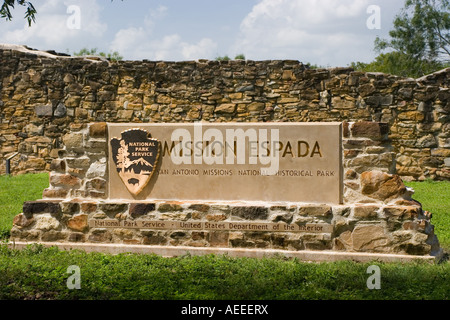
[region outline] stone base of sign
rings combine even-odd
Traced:
[[[431,215],[422,209],[419,203],[412,200],[401,199],[386,203],[379,202],[338,205],[291,203],[187,202],[139,202],[84,200],[42,200],[25,203],[21,214],[15,217],[10,240],[17,243],[30,242],[46,243],[67,246],[77,245],[83,248],[100,248],[104,245],[117,246],[119,252],[126,250],[134,251],[138,248],[148,247],[147,251],[152,252],[153,248],[167,248],[171,255],[192,250],[199,252],[238,252],[249,249],[252,255],[263,255],[265,251],[284,252],[289,256],[308,257],[307,252],[324,252],[320,260],[334,252],[328,259],[350,257],[352,253],[368,254],[375,259],[380,254],[408,255],[412,258],[419,256],[432,259],[438,258],[443,254],[430,221]]]
[[[364,253],[358,252],[315,251],[306,250],[304,251],[293,251],[270,249],[263,250],[259,249],[219,248],[201,248],[181,246],[158,246],[136,245],[114,244],[73,243],[49,242],[40,242],[39,244],[49,247],[57,247],[61,250],[82,250],[86,252],[98,252],[110,254],[130,253],[139,254],[156,254],[165,257],[171,257],[187,255],[195,256],[212,254],[219,255],[226,255],[232,257],[265,258],[278,257],[295,258],[301,261],[322,262],[331,262],[344,260],[360,262],[364,263],[376,261],[381,262],[425,262],[434,263],[440,260],[442,256],[416,256],[397,254]],[[36,243],[18,241],[9,243],[10,249],[23,249]]]

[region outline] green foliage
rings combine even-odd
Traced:
[[[399,52],[391,52],[389,53],[383,53],[376,57],[374,61],[369,63],[358,62],[354,62],[349,65],[358,71],[371,72],[381,72],[406,77],[417,78],[430,73],[449,67],[450,63],[443,62],[434,60],[416,59],[409,55]]]
[[[394,29],[389,32],[391,39],[385,40],[377,38],[375,42],[375,49],[380,51],[391,48],[398,52],[408,55],[415,59],[419,60],[424,59],[430,61],[435,60],[439,60],[443,54],[448,61],[450,53],[450,5],[448,0],[406,0],[403,10],[394,18]]]
[[[49,178],[48,173],[42,173],[40,174],[32,174],[12,176],[0,176],[0,238],[8,237],[11,229],[14,216],[22,212],[22,206],[25,201],[33,201],[42,198],[42,191],[49,186]]]
[[[356,70],[370,72],[380,72],[402,76],[415,78],[441,70],[450,66],[450,5],[448,0],[405,0],[405,4],[402,10],[395,18],[393,22],[393,30],[389,31],[390,39],[380,39],[378,36],[375,41],[375,51],[380,53],[373,62],[368,63],[358,62],[354,62],[350,65]],[[386,50],[391,50],[387,53],[381,53]]]
[[[109,60],[114,61],[118,61],[123,60],[123,56],[121,56],[119,52],[116,51],[108,53],[101,52],[97,52],[97,48],[90,49],[84,48],[83,47],[80,51],[72,53],[74,54],[72,55],[79,56],[99,56],[107,58]]]
[[[442,247],[446,250],[450,252],[450,214],[449,210],[450,206],[450,181],[427,181],[425,182],[409,182],[405,183],[407,186],[412,187],[415,191],[413,198],[421,203],[422,203],[423,209],[432,213],[431,223],[435,226],[435,232]]]
[[[312,300],[335,299],[389,299],[404,300],[428,299],[445,300],[449,298],[450,288],[450,263],[435,265],[423,263],[404,264],[400,263],[358,263],[350,261],[311,264],[293,259],[266,258],[262,259],[240,258],[213,255],[166,258],[154,255],[125,254],[111,255],[73,250],[69,252],[40,246],[31,246],[22,251],[9,249],[4,245],[0,245],[0,299],[76,299],[117,300],[123,299],[162,300],[212,300]],[[381,290],[369,290],[366,285],[368,265],[377,264],[381,270]],[[72,265],[80,267],[81,290],[69,290],[66,286],[68,277],[67,268]]]
[[[325,69],[329,67],[328,65],[328,67],[315,64],[312,64],[308,62],[309,63],[304,64],[308,67],[306,68],[313,69]]]
[[[217,61],[228,61],[233,60],[227,55],[223,56],[219,56],[214,59]],[[234,60],[245,60],[245,55],[243,54],[239,54],[235,56]]]
[[[0,8],[0,18],[4,18],[9,21],[13,20],[12,19],[12,16],[11,9],[14,9],[16,3],[17,4],[26,7],[26,10],[24,18],[28,21],[28,25],[31,26],[31,24],[35,22],[35,16],[37,12],[32,3],[28,1],[22,0],[4,0],[2,5]]]
[[[217,59],[214,60],[219,61],[229,61],[232,59],[227,55],[223,56],[219,56],[215,58]]]

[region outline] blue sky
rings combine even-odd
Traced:
[[[117,51],[128,60],[183,60],[214,59],[218,56],[244,54],[247,59],[257,60],[278,59],[292,59],[323,66],[346,66],[353,61],[370,62],[376,55],[372,48],[376,36],[387,37],[394,18],[403,6],[403,0],[218,0],[78,0],[33,0],[38,12],[35,25],[28,27],[23,17],[24,10],[20,7],[13,10],[13,21],[0,20],[0,43],[24,44],[37,49],[72,53],[84,48],[94,48],[106,52]],[[375,12],[367,9],[375,5],[380,11],[379,20],[370,20]],[[372,22],[379,21],[379,27],[370,29],[367,25],[368,20]]]

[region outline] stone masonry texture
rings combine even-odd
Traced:
[[[88,123],[103,123],[90,127],[90,146],[96,159],[100,158],[96,151],[96,137],[103,137],[105,122],[294,122],[339,121],[354,124],[347,128],[345,161],[354,169],[346,174],[361,174],[366,163],[376,160],[380,168],[392,162],[391,173],[397,173],[403,180],[448,180],[450,176],[450,97],[449,88],[450,68],[418,79],[403,78],[387,74],[356,72],[350,68],[310,69],[299,61],[288,60],[278,61],[210,61],[206,60],[177,62],[155,61],[122,61],[113,63],[106,60],[64,56],[29,49],[22,46],[0,45],[0,174],[5,173],[5,159],[16,152],[20,153],[10,161],[13,174],[44,171],[59,171],[62,175],[53,178],[52,184],[62,186],[56,192],[61,196],[68,193],[64,185],[80,186],[79,176],[89,174],[97,178],[105,165],[99,161],[94,167],[89,159],[77,159],[69,163],[58,161],[63,145],[75,156],[86,143],[86,135],[75,133],[86,128]],[[104,192],[100,178],[92,182],[91,191],[101,197]],[[390,139],[390,154],[383,150],[383,141]],[[370,145],[365,145],[364,138],[370,138]]]

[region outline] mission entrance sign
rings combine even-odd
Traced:
[[[431,216],[411,196],[413,191],[405,186],[398,175],[390,173],[395,164],[386,124],[374,122],[334,123],[157,123],[103,123],[71,127],[72,131],[64,136],[62,150],[52,162],[49,187],[43,193],[43,200],[24,202],[23,212],[14,218],[11,238],[15,246],[25,247],[30,241],[72,249],[118,253],[122,252],[153,253],[169,256],[189,254],[228,254],[232,256],[262,257],[280,254],[305,260],[322,261],[349,259],[360,261],[408,261],[412,259],[437,260],[444,254],[430,222]]]
[[[137,124],[132,127],[128,124],[108,124],[109,148],[109,199],[142,200],[179,200],[236,201],[281,201],[338,204],[342,203],[343,186],[342,151],[342,123],[237,123],[215,124],[205,123],[165,124]]]

